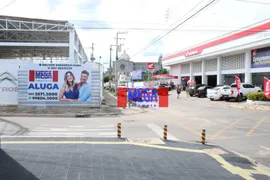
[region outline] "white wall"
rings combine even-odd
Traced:
[[[19,66],[25,64],[30,63],[30,61],[22,60],[0,60],[1,65],[0,68],[0,94],[1,92],[0,99],[0,104],[3,105],[17,105],[18,103],[18,87],[17,89],[18,83],[18,72]]]

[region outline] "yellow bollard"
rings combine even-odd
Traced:
[[[117,128],[117,134],[118,138],[121,138],[121,123],[118,123]]]
[[[205,144],[205,138],[206,140],[205,136],[206,138],[205,129],[203,129],[202,132],[201,136],[202,135],[201,137],[202,141],[201,140],[202,144]]]
[[[167,125],[164,125],[164,129],[163,138],[165,140],[167,140]]]

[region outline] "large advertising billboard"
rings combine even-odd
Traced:
[[[270,47],[265,48],[252,50],[252,58],[251,67],[253,68],[270,67]]]
[[[79,65],[81,64],[32,64],[28,66],[28,70],[27,100],[33,102],[46,102],[61,103],[63,102],[86,103],[91,101],[91,65],[89,64]]]

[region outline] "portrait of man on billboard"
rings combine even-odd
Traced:
[[[84,69],[81,73],[80,79],[80,83],[78,83],[79,95],[78,101],[81,102],[89,102],[91,99],[91,90],[89,82],[88,84],[89,72],[85,70]]]

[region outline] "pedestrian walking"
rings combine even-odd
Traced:
[[[178,100],[181,93],[182,88],[179,84],[177,87],[177,98]]]

